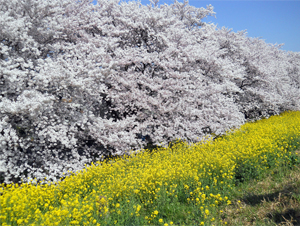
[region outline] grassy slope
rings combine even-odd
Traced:
[[[297,164],[291,167],[289,165],[266,171],[261,180],[250,180],[240,184],[233,190],[233,194],[230,198],[232,201],[232,205],[224,207],[223,206],[219,207],[225,211],[221,212],[215,216],[224,222],[228,222],[228,225],[300,225],[300,164]],[[294,153],[300,157],[300,149]]]

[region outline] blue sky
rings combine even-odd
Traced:
[[[212,4],[216,13],[216,18],[211,16],[203,20],[205,22],[212,22],[220,27],[230,28],[235,32],[243,30],[247,30],[248,34],[248,37],[260,37],[268,43],[277,44],[285,43],[281,48],[282,50],[300,52],[300,1],[288,1],[284,0],[280,1],[259,1],[255,0],[249,1],[241,0],[237,1],[215,0],[190,0],[188,4],[200,8],[206,8],[206,5]],[[174,0],[160,0],[158,4],[172,4]],[[150,4],[150,0],[141,0],[142,5],[146,5]],[[183,2],[183,0],[178,0],[179,2]]]

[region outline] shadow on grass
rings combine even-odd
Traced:
[[[252,194],[244,197],[243,198],[242,200],[247,204],[253,206],[261,204],[264,200],[268,202],[272,202],[280,200],[280,197],[284,196],[291,197],[292,197],[292,194],[300,194],[300,187],[299,187],[295,185],[291,185],[284,187],[282,190],[267,194],[261,195],[256,195]]]
[[[255,195],[253,194],[243,197],[242,201],[248,205],[255,206],[261,205],[263,203],[267,203],[269,207],[267,211],[266,217],[273,221],[277,224],[285,224],[288,222],[290,223],[287,225],[300,225],[300,188],[299,183],[294,183],[285,187],[279,191],[267,194],[261,195]]]
[[[293,225],[300,225],[300,208],[296,209],[294,209],[290,208],[285,211],[279,212],[270,213],[266,216],[271,219],[277,224],[285,224],[283,223],[289,222]]]

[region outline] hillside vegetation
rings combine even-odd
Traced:
[[[2,185],[0,200],[0,221],[2,225],[140,225],[236,225],[257,224],[274,225],[278,223],[299,223],[299,206],[300,200],[299,185],[300,111],[284,113],[254,122],[245,124],[240,128],[214,140],[206,140],[190,145],[183,141],[178,140],[170,144],[168,148],[153,149],[152,151],[144,150],[134,153],[130,156],[123,156],[88,165],[81,171],[73,172],[57,183],[47,182],[47,178],[42,182],[31,181],[30,183]]]

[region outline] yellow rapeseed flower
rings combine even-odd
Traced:
[[[190,145],[182,140],[171,147],[161,149],[151,153],[146,150],[138,152],[133,155],[102,162],[95,163],[76,173],[68,172],[68,176],[61,181],[44,185],[32,179],[32,183],[18,185],[0,185],[0,220],[5,222],[9,225],[27,224],[40,225],[63,225],[67,222],[75,225],[94,224],[95,220],[93,217],[98,216],[97,224],[107,225],[109,219],[117,213],[121,219],[123,214],[138,216],[142,210],[154,212],[147,212],[149,224],[153,224],[153,219],[158,216],[157,204],[166,198],[170,200],[179,198],[182,193],[189,194],[188,200],[204,213],[204,217],[219,204],[232,204],[228,197],[235,183],[235,175],[241,164],[245,164],[260,172],[266,169],[271,161],[277,166],[284,163],[293,153],[294,144],[300,136],[300,112],[289,112],[252,123],[246,123],[237,129],[227,132],[226,139],[215,139],[205,138],[203,141]],[[131,210],[134,204],[136,213],[127,212],[127,209]],[[221,197],[220,191],[224,192],[225,196]],[[120,212],[124,204],[124,211]]]

